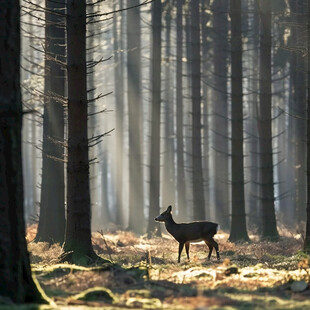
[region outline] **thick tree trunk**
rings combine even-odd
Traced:
[[[177,33],[176,64],[176,114],[177,148],[177,198],[178,216],[179,220],[186,220],[186,200],[185,196],[186,194],[185,183],[184,160],[184,139],[183,128],[184,124],[183,117],[183,67],[182,63],[183,53],[183,9],[184,1],[178,0],[176,1],[177,9]]]
[[[154,232],[158,235],[160,235],[160,226],[153,220],[160,213],[160,122],[161,100],[161,26],[162,6],[161,1],[155,1],[152,5],[152,63],[151,67],[152,95],[151,133],[150,156],[150,201],[148,225],[147,233],[150,238]]]
[[[193,196],[193,205],[194,209],[193,216],[194,220],[201,220],[205,219],[205,207],[202,168],[202,158],[201,135],[201,61],[200,48],[201,50],[200,35],[200,22],[199,1],[191,1],[191,40],[192,44],[191,57],[191,64],[192,98],[192,174]]]
[[[92,248],[91,235],[91,211],[90,200],[89,177],[88,143],[87,130],[87,92],[86,69],[86,5],[85,1],[77,2],[73,0],[67,1],[67,48],[68,104],[68,153],[67,176],[67,222],[64,249],[63,261],[69,261],[77,264],[86,265],[92,260],[98,258]]]
[[[23,202],[24,197],[23,192],[22,161],[21,150],[22,106],[20,86],[20,10],[19,1],[9,0],[0,0],[0,66],[1,70],[0,81],[0,195],[1,199],[0,210],[0,296],[8,298],[15,303],[46,303],[46,302],[33,281],[31,271],[29,257],[25,237],[25,228]]]
[[[241,12],[241,0],[231,0],[230,5],[231,31],[231,82],[232,88],[231,135],[232,144],[231,157],[232,163],[231,161],[232,195],[232,206],[231,227],[229,239],[232,242],[244,240],[248,242],[249,238],[247,233],[246,222],[244,190],[244,166],[243,143],[243,105],[242,72],[242,36],[241,27],[242,23]]]
[[[43,121],[42,183],[41,190],[40,216],[36,241],[40,241],[52,243],[63,243],[65,233],[64,180],[64,113],[63,102],[65,94],[65,73],[64,69],[65,55],[65,1],[53,2],[55,1],[46,0],[46,9],[45,18],[46,22],[45,35],[45,97]]]
[[[271,106],[272,102],[271,83],[272,82],[271,77],[271,4],[269,0],[261,0],[260,5],[261,31],[260,54],[260,101],[258,126],[259,130],[260,152],[261,185],[262,213],[262,237],[273,240],[277,240],[279,236],[277,229],[274,204],[275,200],[274,195],[273,161],[272,140],[272,125]]]
[[[229,207],[228,166],[229,159],[228,156],[228,109],[227,86],[227,65],[228,41],[227,37],[228,33],[228,21],[227,17],[228,11],[228,0],[218,0],[213,2],[212,9],[213,10],[214,38],[214,79],[213,102],[213,121],[214,143],[213,145],[215,150],[214,165],[214,176],[215,180],[214,189],[216,213],[216,219],[220,224],[223,229],[228,229],[230,224],[229,217]]]
[[[143,177],[142,154],[141,140],[142,134],[141,118],[142,112],[141,87],[141,46],[140,13],[140,8],[136,7],[127,11],[127,69],[128,75],[127,79],[128,97],[128,109],[129,143],[129,222],[128,229],[140,234],[144,232],[143,222],[144,224],[144,202]],[[128,7],[139,5],[140,0],[127,0]]]

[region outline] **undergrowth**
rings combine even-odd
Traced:
[[[106,231],[94,232],[92,236],[93,245],[96,253],[112,262],[109,266],[98,266],[82,267],[69,264],[59,264],[59,257],[63,251],[58,244],[50,246],[46,243],[33,243],[37,227],[33,225],[27,228],[27,237],[33,271],[47,295],[55,301],[59,308],[70,306],[99,307],[107,309],[139,308],[148,309],[198,309],[202,308],[215,309],[289,309],[310,309],[310,293],[309,286],[310,280],[309,257],[302,252],[302,237],[285,232],[279,242],[260,241],[256,235],[250,235],[251,242],[237,244],[227,241],[228,235],[223,232],[218,233],[215,238],[219,244],[221,260],[217,261],[214,252],[210,261],[206,260],[208,249],[204,244],[192,244],[190,250],[191,262],[187,261],[185,253],[181,256],[181,264],[177,264],[178,243],[165,233],[162,238],[147,239],[145,235],[139,237],[129,232],[120,231],[110,232]],[[80,298],[76,296],[91,296],[91,298]],[[102,296],[112,296],[110,299]]]

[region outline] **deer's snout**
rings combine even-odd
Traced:
[[[160,215],[156,217],[155,220],[155,221],[159,222],[163,222],[164,221],[161,215]]]

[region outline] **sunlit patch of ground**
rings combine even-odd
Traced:
[[[168,235],[164,234],[162,238],[147,239],[146,236],[137,237],[133,233],[121,231],[113,232],[102,231],[93,233],[93,243],[96,252],[103,257],[109,259],[118,266],[104,269],[88,268],[65,264],[59,265],[58,258],[62,251],[59,245],[49,246],[45,243],[32,243],[36,232],[36,226],[32,225],[27,231],[28,247],[36,276],[48,296],[52,297],[59,306],[64,307],[84,306],[89,307],[103,307],[107,309],[120,309],[125,308],[142,309],[256,309],[310,309],[310,294],[309,285],[310,279],[309,258],[300,251],[302,247],[302,238],[286,231],[279,242],[260,241],[257,236],[251,235],[251,243],[234,244],[227,241],[228,235],[221,231],[215,238],[220,246],[221,260],[217,261],[214,252],[211,261],[206,260],[208,249],[203,243],[191,245],[190,251],[191,261],[187,261],[185,253],[181,256],[181,264],[177,264],[178,243]],[[111,304],[98,300],[75,300],[72,296],[93,287],[105,287],[110,289],[118,299]]]

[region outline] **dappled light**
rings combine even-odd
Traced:
[[[0,0],[0,309],[64,309],[170,309],[174,310],[241,309],[310,309],[310,0],[78,0]]]
[[[309,257],[299,251],[302,244],[301,236],[286,231],[286,236],[282,236],[279,242],[258,241],[257,235],[250,234],[251,242],[236,244],[227,241],[229,235],[221,230],[216,236],[222,256],[218,262],[215,255],[207,262],[207,247],[201,243],[192,245],[190,261],[185,260],[185,252],[181,264],[176,264],[178,252],[178,243],[169,235],[164,234],[162,238],[147,239],[146,236],[137,236],[130,232],[108,230],[93,232],[92,239],[96,253],[111,260],[111,265],[83,267],[67,264],[59,264],[58,258],[62,250],[59,244],[50,247],[45,243],[32,243],[31,239],[35,234],[36,226],[32,225],[27,231],[28,248],[31,254],[32,270],[45,291],[60,305],[79,305],[94,307],[107,307],[112,304],[116,307],[157,308],[163,307],[169,309],[177,305],[183,309],[195,309],[199,306],[207,307],[214,306],[231,306],[238,309],[249,303],[258,307],[268,307],[272,304],[275,310],[294,305],[295,309],[310,307],[309,299],[310,263]]]

